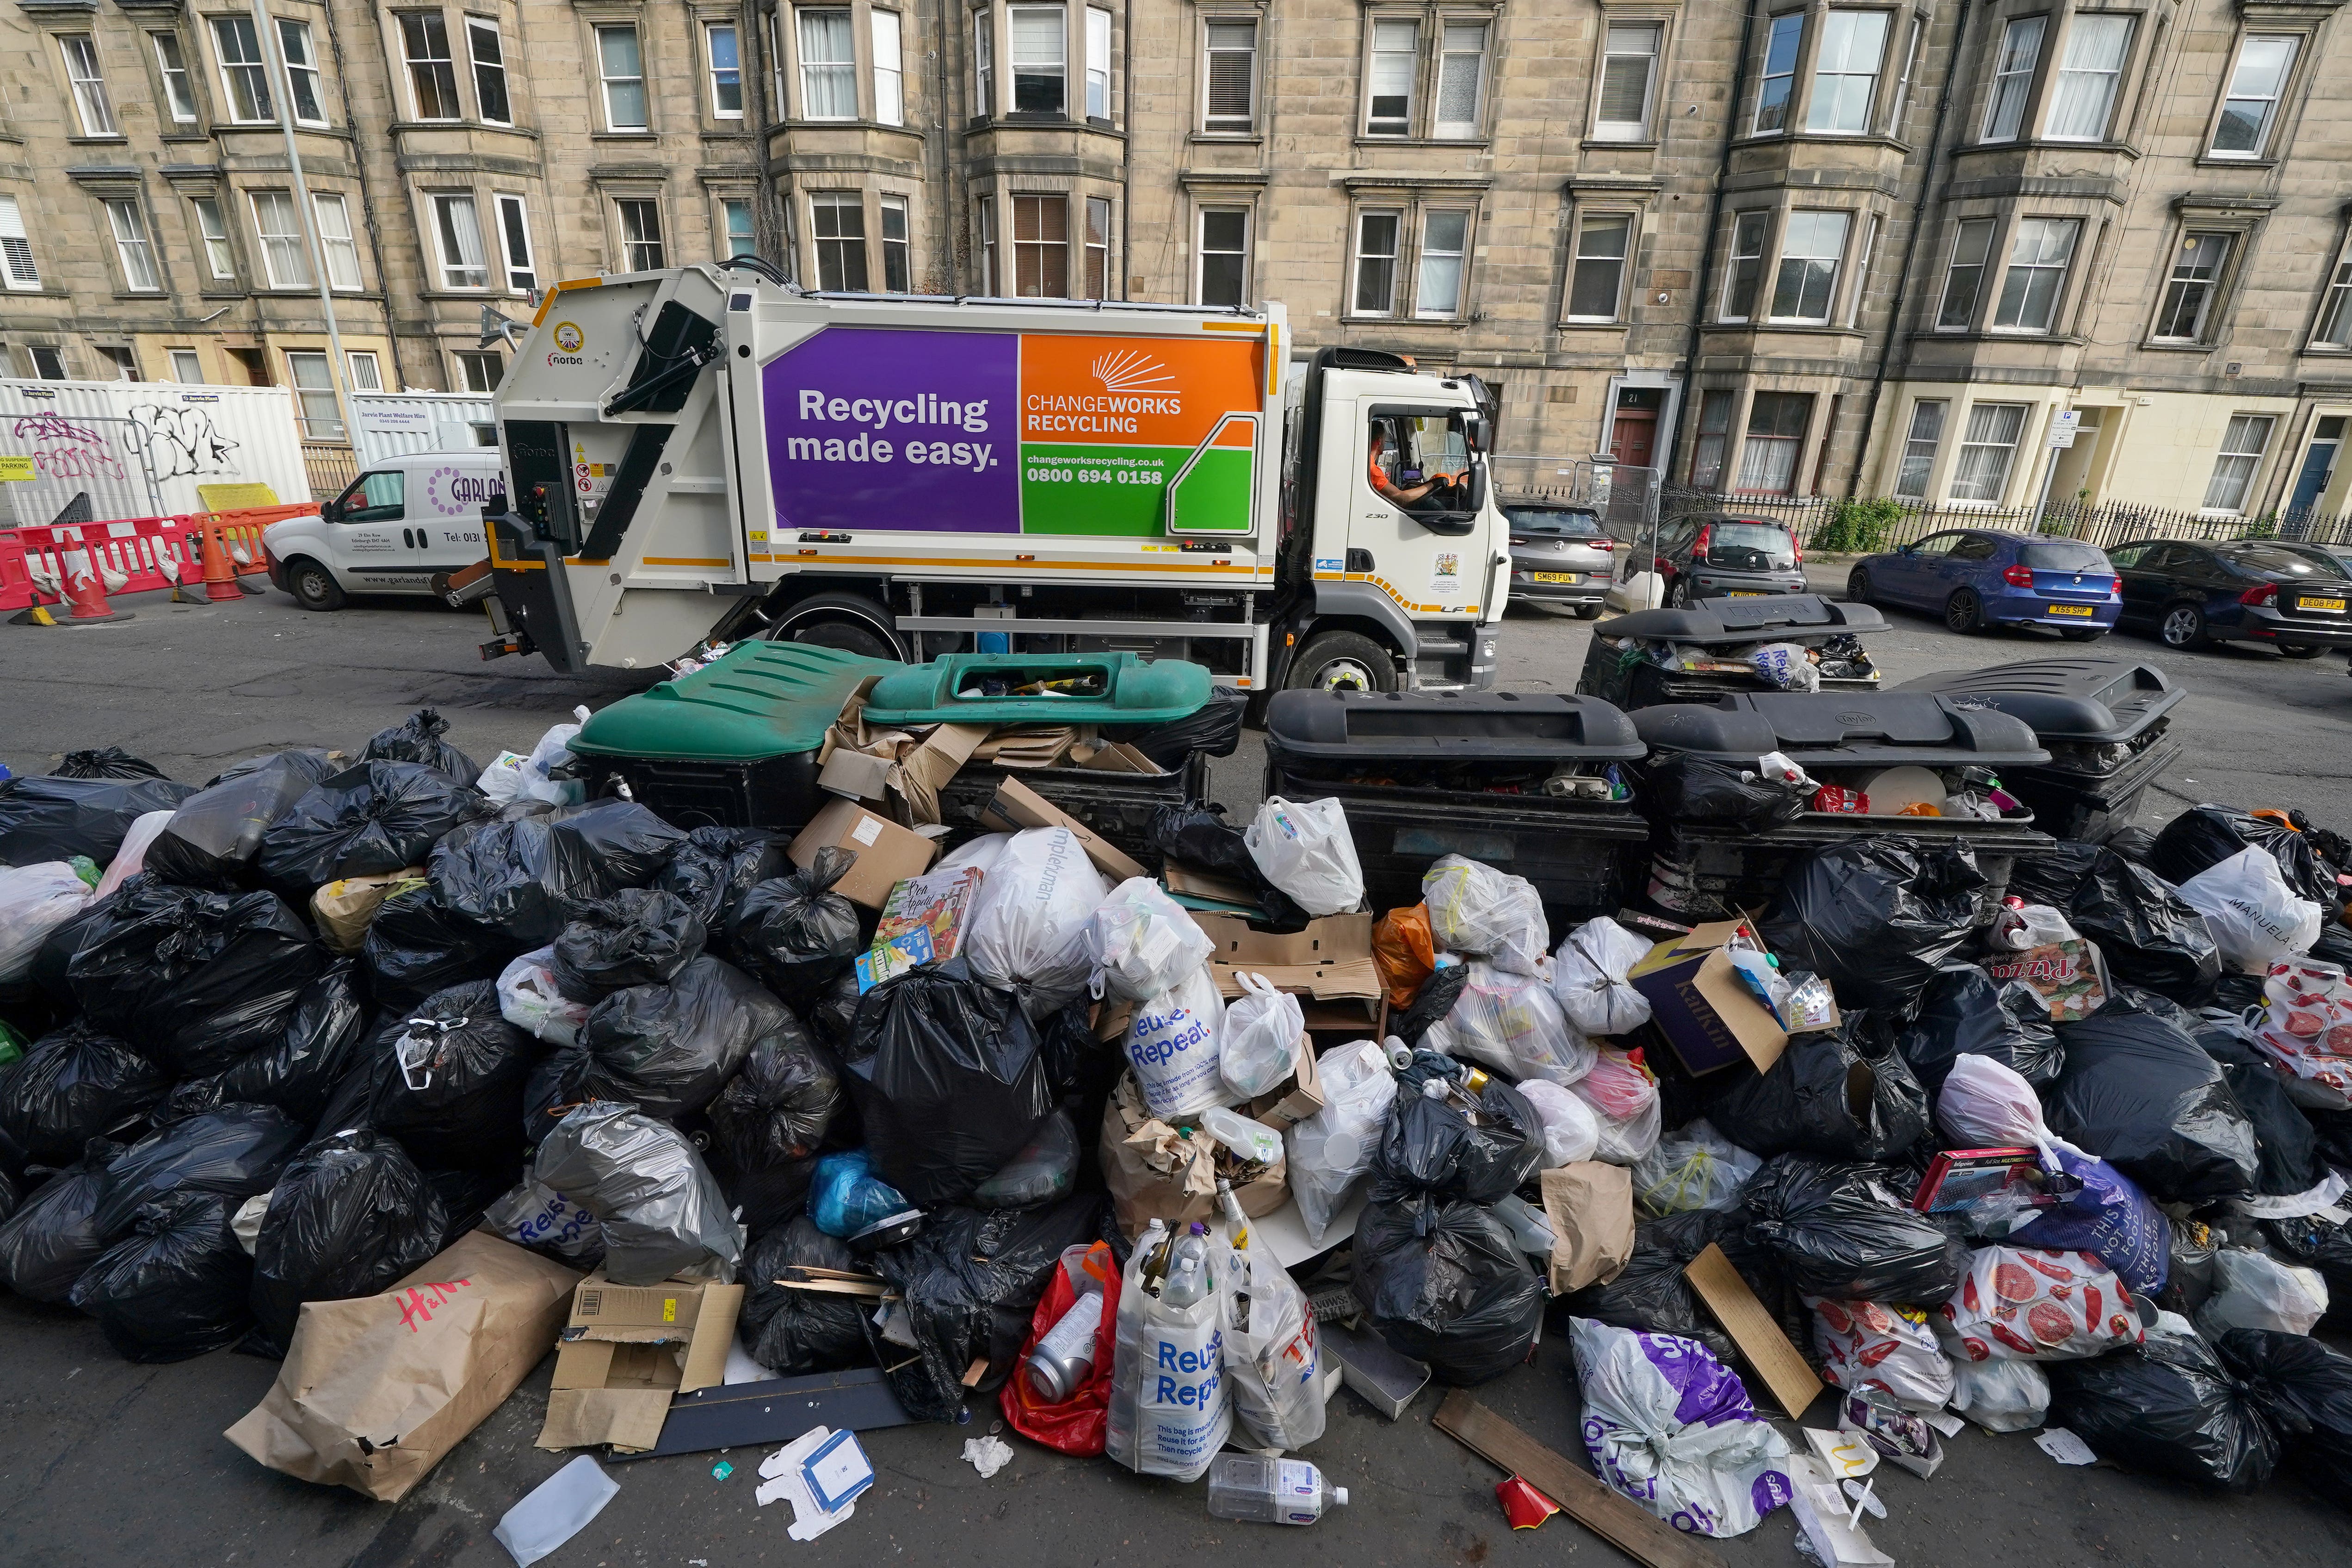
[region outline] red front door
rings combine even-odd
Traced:
[[[1616,412],[1610,442],[1610,453],[1621,466],[1650,468],[1657,423],[1657,412],[1651,409],[1621,408]]]

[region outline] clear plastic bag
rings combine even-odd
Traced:
[[[1356,910],[1364,900],[1364,880],[1342,805],[1337,798],[1298,804],[1277,796],[1267,798],[1244,835],[1244,843],[1253,860],[1269,882],[1294,900],[1309,916],[1320,916]]]
[[[1956,1057],[1935,1103],[1936,1122],[1958,1147],[2047,1146],[2053,1136],[2043,1118],[2041,1101],[2032,1086],[2011,1068],[1987,1056],[1966,1054]]]
[[[1516,974],[1535,974],[1549,948],[1549,933],[1539,895],[1528,881],[1460,855],[1451,854],[1438,858],[1423,878],[1423,893],[1435,942],[1440,950],[1488,960],[1497,969]]]
[[[1570,1089],[1547,1079],[1534,1079],[1518,1085],[1520,1094],[1535,1110],[1542,1124],[1545,1169],[1593,1160],[1601,1139],[1601,1124],[1591,1107]]]
[[[1233,1094],[1248,1100],[1270,1092],[1294,1072],[1305,1033],[1303,1008],[1295,996],[1279,991],[1263,975],[1241,971],[1234,975],[1244,995],[1227,1005],[1220,1041],[1221,1071],[1226,1087]]]
[[[106,863],[105,872],[96,889],[96,896],[102,898],[111,893],[131,877],[143,869],[147,850],[176,815],[175,810],[161,810],[144,813],[132,822],[120,847]]]
[[[1622,1036],[1648,1022],[1653,1015],[1648,999],[1628,983],[1631,969],[1651,952],[1654,943],[1605,916],[1588,921],[1568,936],[1555,954],[1550,985],[1570,1021],[1589,1036]]]
[[[2209,1341],[2231,1329],[2252,1329],[2308,1335],[2329,1308],[2329,1291],[2322,1276],[2315,1269],[2284,1263],[2263,1253],[2236,1247],[2221,1248],[2215,1257],[2216,1291],[2196,1312],[2195,1326]]]
[[[1121,883],[1095,909],[1086,926],[1086,942],[1094,967],[1093,984],[1097,994],[1139,1002],[1166,990],[1207,963],[1215,947],[1193,919],[1150,878],[1134,878]]]
[[[1592,1071],[1601,1052],[1570,1025],[1545,978],[1536,974],[1507,972],[1486,959],[1469,963],[1465,983],[1446,1020],[1449,1055],[1465,1057],[1517,1080],[1545,1079],[1562,1086],[1572,1085]]]
[[[974,977],[1001,989],[1024,989],[1034,994],[1031,1016],[1041,1018],[1083,993],[1094,965],[1086,942],[1089,918],[1111,890],[1066,827],[1027,829],[1013,837],[986,872],[963,939],[961,953]]]
[[[1759,647],[1749,657],[1749,661],[1760,679],[1770,688],[1783,691],[1814,692],[1820,689],[1820,670],[1808,657],[1809,651],[1801,645],[1790,643],[1772,643]]]
[[[2305,954],[2320,934],[2324,911],[2318,903],[2299,897],[2289,888],[2275,858],[2261,848],[2247,848],[2179,885],[2180,898],[2203,916],[2226,966],[2245,973],[2264,974],[2272,963]]]
[[[1320,1438],[1327,1424],[1314,1316],[1308,1299],[1268,1250],[1223,1246],[1215,1249],[1222,1296],[1226,1305],[1223,1357],[1231,1386],[1234,1418],[1252,1447],[1295,1451]]]
[[[1381,1143],[1382,1129],[1398,1090],[1386,1052],[1374,1041],[1362,1040],[1330,1048],[1317,1058],[1324,1102],[1322,1109],[1292,1127],[1286,1136],[1288,1179],[1310,1242],[1319,1248],[1332,1222],[1346,1204],[1352,1186],[1369,1172]]]
[[[543,1041],[559,1046],[572,1046],[593,1005],[565,998],[556,983],[552,970],[553,946],[550,945],[518,956],[504,968],[496,984],[500,1013],[507,1022]]]
[[[1220,1038],[1226,1011],[1217,985],[1205,968],[1197,968],[1171,988],[1139,1004],[1126,1035],[1124,1049],[1148,1110],[1163,1121],[1191,1116],[1234,1099],[1223,1078]]]
[[[1739,1191],[1762,1165],[1759,1157],[1729,1142],[1703,1117],[1666,1138],[1633,1167],[1634,1199],[1646,1215],[1658,1216],[1699,1210],[1727,1210],[1736,1204]]]
[[[1662,1117],[1655,1082],[1624,1053],[1601,1048],[1591,1070],[1569,1087],[1593,1110],[1601,1133],[1594,1157],[1607,1163],[1632,1166],[1654,1149],[1661,1135]]]
[[[1950,1406],[1968,1419],[1993,1432],[2030,1431],[2044,1425],[2052,1394],[2047,1376],[2036,1363],[2027,1361],[1989,1361],[1982,1363],[1952,1363],[1954,1380]]]
[[[16,868],[0,868],[0,984],[12,984],[27,978],[43,943],[53,931],[87,909],[95,897],[91,885],[68,861],[51,860]]]
[[[574,709],[574,722],[553,725],[545,731],[527,758],[509,752],[502,752],[479,774],[475,786],[494,804],[504,805],[519,799],[542,800],[556,805],[576,805],[585,799],[585,785],[581,781],[551,777],[552,771],[573,761],[569,746],[591,715],[583,705]]]

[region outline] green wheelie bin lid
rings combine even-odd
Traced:
[[[1131,650],[1066,655],[954,654],[919,666],[898,667],[873,687],[866,699],[866,718],[877,723],[901,725],[954,722],[982,724],[1089,724],[1140,727],[1169,723],[1190,716],[1212,700],[1212,674],[1202,665],[1181,660],[1144,658]],[[1041,683],[1069,683],[1068,689],[1039,695],[1011,695],[1012,689]],[[992,680],[1004,682],[1006,696],[958,696]]]
[[[718,763],[754,763],[781,754],[816,751],[849,698],[866,677],[906,668],[897,662],[790,642],[745,641],[701,669],[623,699],[593,716],[569,745],[575,753]]]

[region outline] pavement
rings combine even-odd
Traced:
[[[1013,1465],[986,1482],[957,1456],[996,1421],[992,1405],[964,1427],[911,1426],[866,1435],[879,1478],[852,1520],[813,1544],[788,1540],[786,1507],[756,1508],[757,1451],[736,1451],[728,1480],[709,1474],[717,1455],[612,1465],[621,1492],[587,1530],[550,1561],[561,1568],[781,1563],[1139,1564],[1277,1552],[1299,1563],[1390,1565],[1623,1562],[1564,1516],[1530,1533],[1506,1529],[1491,1489],[1501,1474],[1430,1426],[1434,1389],[1391,1424],[1346,1390],[1330,1402],[1328,1431],[1306,1455],[1353,1492],[1353,1505],[1292,1536],[1208,1518],[1202,1488],[1139,1479],[1104,1461],[1067,1459],[1015,1438]],[[219,1436],[263,1395],[276,1365],[227,1352],[166,1367],[126,1364],[79,1316],[0,1296],[0,1342],[9,1346],[0,1398],[0,1563],[105,1568],[153,1562],[501,1567],[511,1561],[489,1536],[502,1512],[565,1461],[530,1446],[545,1409],[546,1365],[398,1505],[298,1482],[259,1468]],[[478,760],[529,743],[578,704],[598,707],[646,684],[643,675],[557,676],[538,660],[478,661],[478,617],[427,605],[384,603],[309,616],[277,593],[215,608],[133,600],[134,621],[57,632],[0,626],[0,668],[8,678],[0,759],[21,773],[45,772],[66,750],[117,742],[183,778],[200,780],[245,755],[293,744],[360,749],[370,734],[429,702],[452,721],[451,739]],[[1968,1430],[1931,1481],[1881,1468],[1889,1518],[1867,1529],[1896,1563],[2015,1568],[2088,1563],[2176,1566],[2223,1560],[2334,1567],[2352,1561],[2352,1514],[2290,1475],[2249,1499],[2217,1496],[2109,1468],[2060,1468],[2024,1437]],[[2267,653],[2179,654],[2126,637],[2100,647],[2158,664],[2191,692],[2173,721],[2190,744],[2143,820],[2203,799],[2300,805],[2336,826],[2352,822],[2352,687],[2342,658],[2292,664]],[[1535,1363],[1476,1391],[1479,1399],[1559,1453],[1580,1456],[1579,1405],[1563,1319],[1555,1314]],[[1926,618],[1893,612],[1894,629],[1871,644],[1890,681],[2066,647],[2029,634],[1959,638]],[[1591,625],[1539,607],[1513,614],[1505,645],[1503,683],[1520,689],[1572,689]],[[1797,1562],[1786,1510],[1715,1551],[1736,1568]],[[1260,758],[1254,735],[1213,770],[1214,792],[1238,813],[1255,803]],[[1822,1400],[1811,1424],[1833,1424]]]

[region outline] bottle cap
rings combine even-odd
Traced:
[[[1338,1505],[1346,1506],[1349,1500],[1349,1495],[1347,1488],[1335,1488],[1332,1494],[1334,1502]]]
[[[1205,1222],[1196,1220],[1190,1224],[1190,1234],[1195,1236],[1205,1236],[1209,1233]]]

